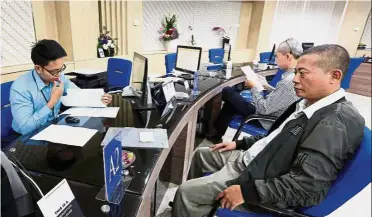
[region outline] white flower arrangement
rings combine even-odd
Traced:
[[[117,40],[117,38],[112,38],[109,34],[109,32],[106,27],[103,27],[99,37],[98,40],[97,48],[99,49],[100,48],[104,50],[106,56],[111,56],[115,55],[115,49],[117,54],[117,48],[115,44],[115,40]]]

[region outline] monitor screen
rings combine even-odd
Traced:
[[[314,43],[302,43],[302,45],[303,51],[304,51],[314,46]]]
[[[147,94],[147,83],[148,71],[147,73],[148,67],[148,62],[147,58],[135,52],[134,55],[133,59],[132,72],[132,78],[131,85],[134,89],[143,91],[142,92],[141,103],[145,103]]]
[[[268,62],[269,64],[275,62],[275,54],[276,44],[274,44],[271,52],[270,55]]]
[[[200,65],[200,61],[202,49],[201,47],[177,46],[177,50],[176,69],[177,70],[192,73],[199,70]]]
[[[137,53],[134,53],[132,71],[132,79],[131,86],[136,89],[139,90],[143,89],[142,88],[143,79],[145,72],[145,70],[146,58]]]

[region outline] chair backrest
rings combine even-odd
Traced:
[[[5,137],[9,135],[13,132],[12,127],[12,121],[13,119],[11,111],[9,96],[10,96],[10,89],[13,82],[13,81],[9,82],[3,83],[1,85],[1,137]]]
[[[223,63],[224,55],[224,49],[222,48],[216,48],[212,49],[209,49],[209,62],[214,63]]]
[[[176,61],[177,55],[176,53],[170,53],[166,55],[165,54],[165,58],[166,74],[167,74],[171,73],[173,69],[174,69],[176,65]]]
[[[340,172],[337,178],[333,183],[326,197],[319,205],[307,208],[304,208],[300,210],[303,213],[312,216],[326,216],[331,213],[353,197],[364,188],[372,181],[371,174],[371,130],[365,126],[364,131],[364,138],[361,144],[356,151],[353,157],[345,164],[343,169]]]
[[[360,65],[364,60],[364,57],[361,57],[357,58],[350,58],[349,66],[348,70],[345,75],[341,83],[341,87],[344,89],[348,89],[350,86],[351,79],[353,74],[355,71]]]
[[[129,85],[131,76],[132,66],[132,62],[129,60],[117,58],[109,58],[108,61],[107,71],[108,83],[108,87],[119,87],[123,88]]]
[[[270,80],[270,85],[274,87],[276,87],[277,83],[282,79],[282,74],[285,72],[281,69],[278,69],[277,73],[275,75],[271,81]]]
[[[1,137],[6,137],[12,134],[13,133],[12,124],[13,118],[12,116],[10,104],[7,104],[10,106],[2,107],[1,110]]]
[[[269,59],[270,59],[271,52],[263,52],[261,53],[260,54],[260,61],[258,62],[263,63],[269,63]],[[271,63],[272,61],[273,63],[275,59],[275,55],[274,57],[273,55]]]
[[[1,107],[6,106],[4,105],[10,104],[9,98],[10,94],[10,90],[11,86],[13,83],[13,81],[9,81],[11,82],[2,83],[1,86]]]

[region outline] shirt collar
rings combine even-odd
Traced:
[[[34,70],[32,70],[32,76],[33,76],[35,80],[33,81],[35,81],[37,86],[40,91],[45,87],[49,86],[45,84],[41,79],[38,73]]]
[[[339,100],[344,97],[345,97],[345,93],[344,89],[340,88],[339,90],[321,99],[310,106],[308,107],[306,107],[307,103],[307,100],[305,99],[301,100],[296,106],[296,110],[297,112],[301,112],[302,111],[306,115],[308,119],[310,119],[314,113],[320,109],[325,107]]]
[[[282,79],[283,79],[289,75],[293,73],[294,73],[295,69],[290,69],[288,70],[284,73],[282,75]]]

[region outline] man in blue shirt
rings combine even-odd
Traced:
[[[15,80],[10,91],[10,100],[13,119],[12,126],[15,131],[21,134],[26,134],[35,130],[47,122],[53,120],[58,114],[61,104],[61,96],[65,94],[69,88],[79,88],[61,73],[67,68],[64,62],[64,57],[68,55],[61,45],[57,41],[44,39],[35,44],[31,52],[31,58],[34,64],[34,69]],[[102,98],[103,103],[108,104],[112,101],[112,96],[106,93]]]

